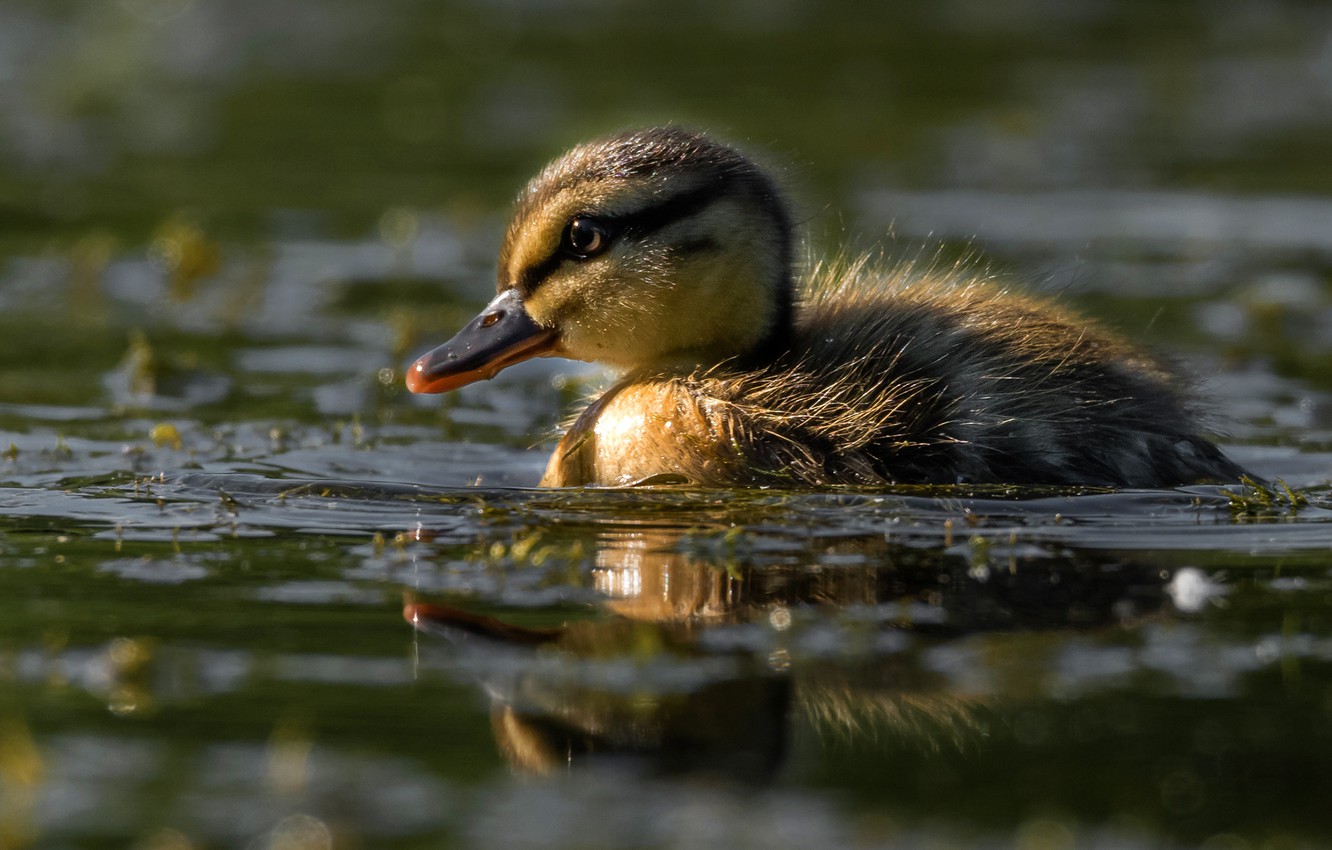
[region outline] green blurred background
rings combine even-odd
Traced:
[[[1150,3],[952,0],[894,3],[782,0],[729,2],[454,2],[326,0],[126,0],[105,3],[9,0],[0,11],[4,230],[8,237],[97,226],[141,238],[173,209],[198,209],[223,233],[262,234],[272,210],[321,210],[339,227],[366,228],[385,208],[404,205],[491,212],[542,162],[577,140],[622,127],[672,121],[705,128],[754,148],[789,170],[816,210],[846,208],[856,192],[874,183],[915,188],[961,186],[1016,190],[1083,187],[1164,187],[1247,192],[1324,193],[1332,189],[1332,52],[1327,4],[1294,0]]]

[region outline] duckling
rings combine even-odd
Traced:
[[[407,387],[418,394],[450,391],[531,357],[556,356],[605,363],[624,371],[619,381],[582,411],[560,441],[540,483],[550,487],[685,482],[701,486],[804,486],[942,483],[1155,487],[1240,479],[1245,473],[1200,434],[1186,388],[1166,366],[1137,351],[1114,335],[1045,301],[1017,294],[961,270],[880,269],[867,260],[820,264],[797,285],[793,216],[775,180],[745,155],[705,135],[671,126],[620,133],[577,146],[547,166],[521,191],[499,255],[497,297],[452,339],[414,362],[406,374]]]

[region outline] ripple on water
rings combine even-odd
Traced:
[[[206,566],[187,556],[180,556],[170,559],[158,559],[147,555],[136,558],[123,558],[104,561],[97,567],[98,571],[112,574],[127,580],[152,584],[178,584],[207,577],[210,573]]]

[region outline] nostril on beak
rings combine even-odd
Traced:
[[[503,311],[493,311],[486,314],[482,317],[480,324],[481,327],[490,327],[502,318],[504,315]]]

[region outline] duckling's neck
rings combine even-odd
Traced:
[[[793,347],[795,340],[794,285],[789,265],[784,270],[782,280],[774,289],[775,300],[773,317],[767,332],[748,353],[740,358],[742,365],[749,366],[758,366],[773,362],[779,359]]]
[[[762,195],[764,213],[770,218],[773,234],[768,245],[771,249],[768,287],[771,306],[767,328],[750,349],[736,358],[736,365],[745,368],[755,368],[777,361],[793,348],[795,341],[795,274],[793,225],[785,205],[774,187],[768,184]]]
[[[776,361],[792,349],[795,341],[795,226],[788,208],[779,190],[767,175],[759,170],[757,193],[763,213],[769,218],[772,229],[771,246],[774,265],[770,272],[771,316],[766,332],[746,355],[741,357],[742,365],[753,367]]]
[[[641,361],[628,370],[635,373],[652,373],[664,375],[686,375],[719,367],[745,369],[761,368],[780,359],[794,347],[795,334],[793,284],[788,274],[784,274],[780,284],[770,290],[774,298],[768,311],[768,322],[756,336],[751,329],[748,333],[738,331],[733,335],[706,343],[663,353],[647,361]]]

